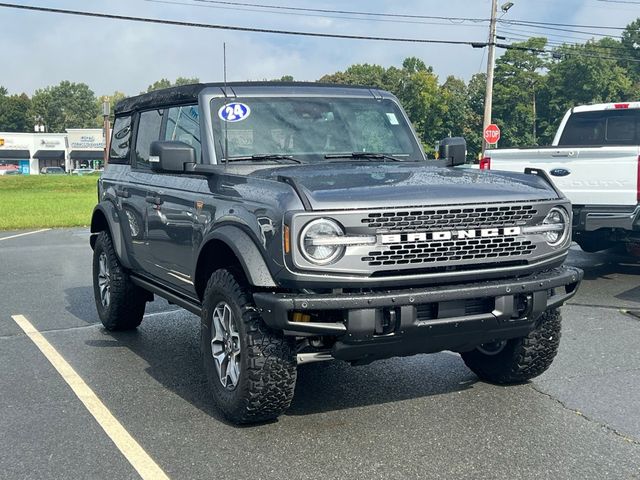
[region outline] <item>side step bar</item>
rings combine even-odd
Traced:
[[[196,315],[201,316],[202,308],[200,304],[191,299],[186,298],[176,294],[169,290],[149,281],[133,275],[131,275],[131,281],[136,285],[161,297],[166,299],[166,300],[187,310]]]

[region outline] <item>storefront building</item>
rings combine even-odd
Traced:
[[[61,167],[66,169],[66,159],[67,155],[66,134],[33,134],[34,146],[32,156],[37,162],[36,172],[33,171],[33,165],[30,173],[42,173],[43,169],[47,167]]]
[[[37,172],[38,164],[37,159],[33,158],[31,154],[35,153],[34,146],[34,134],[26,133],[0,133],[0,163],[18,166],[22,174],[28,174]]]
[[[0,164],[18,166],[22,174],[40,174],[45,167],[62,167],[68,173],[77,168],[87,167],[96,169],[103,167],[104,150],[105,144],[102,129],[70,129],[65,133],[24,133],[0,132]]]
[[[104,153],[105,143],[102,129],[67,129],[67,137],[69,153],[68,170],[85,167],[90,168],[97,169],[102,167],[104,162]]]

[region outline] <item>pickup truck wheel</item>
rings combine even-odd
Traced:
[[[127,273],[122,266],[117,256],[109,233],[102,231],[97,237],[94,249],[93,260],[93,275],[94,297],[98,313],[104,327],[109,331],[134,329],[139,326],[143,318],[147,296],[143,290],[132,283]]]
[[[512,384],[525,382],[541,374],[550,367],[558,349],[561,331],[561,315],[558,309],[548,309],[538,321],[537,327],[526,336],[504,342],[498,342],[482,345],[472,351],[462,353],[461,355],[465,363],[480,379],[497,384]]]
[[[237,424],[255,423],[275,419],[288,408],[293,397],[296,380],[295,344],[280,333],[268,328],[255,308],[249,288],[243,285],[228,270],[222,269],[213,273],[206,287],[202,312],[201,353],[205,370],[217,407],[226,419]]]

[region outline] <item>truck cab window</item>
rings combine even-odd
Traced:
[[[110,148],[110,158],[113,163],[124,163],[128,160],[130,151],[131,129],[131,116],[116,117],[114,123]]]
[[[197,105],[187,105],[168,109],[167,125],[165,131],[164,140],[171,141],[180,141],[193,147],[196,151],[196,159],[200,162],[201,154],[201,147],[199,113]]]
[[[162,121],[164,110],[153,110],[140,113],[135,148],[134,163],[134,168],[150,168],[149,162],[150,146],[153,141],[159,140]]]

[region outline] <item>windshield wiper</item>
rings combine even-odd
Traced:
[[[278,163],[284,163],[281,161],[287,161],[298,164],[302,163],[300,160],[296,159],[289,155],[275,154],[256,154],[258,155],[242,156],[233,157],[226,159],[226,162],[249,161],[255,162],[266,161],[274,161]]]
[[[362,152],[352,152],[350,153],[328,154],[324,155],[324,158],[329,159],[340,159],[342,158],[359,159],[370,161],[374,161],[378,160],[387,161],[387,160],[399,162],[403,160],[401,160],[392,156],[380,153]]]

